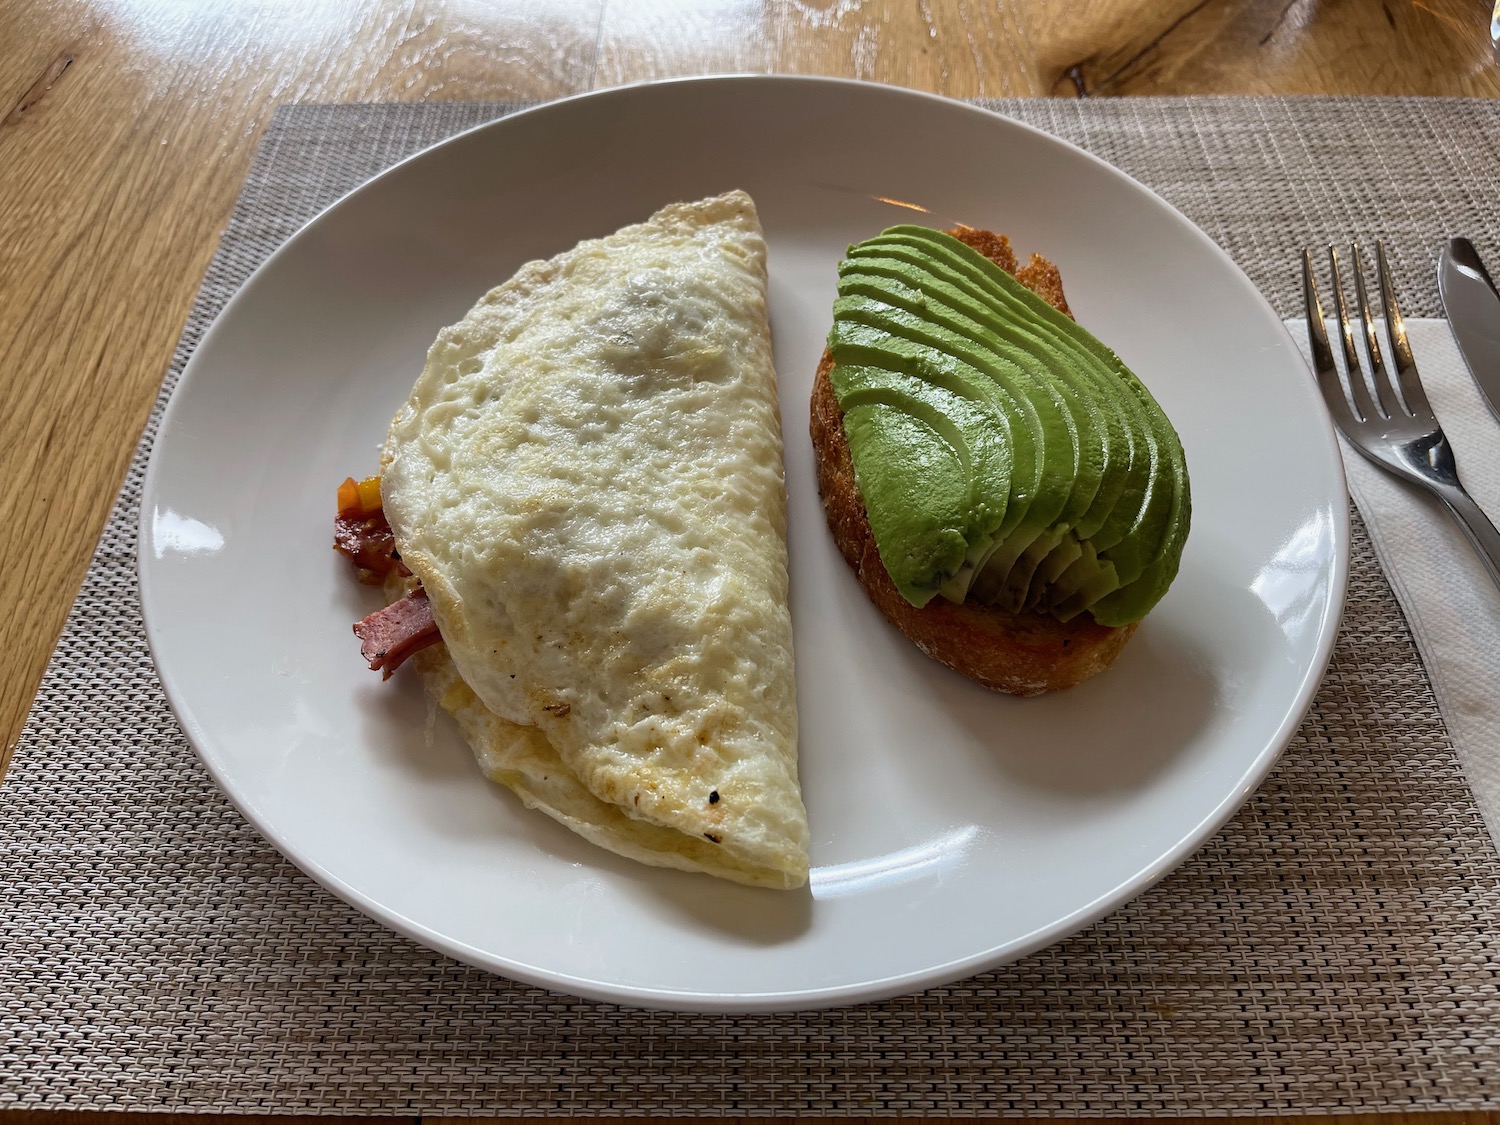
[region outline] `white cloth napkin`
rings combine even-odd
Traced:
[[[1340,438],[1351,494],[1367,526],[1380,561],[1405,612],[1461,762],[1491,834],[1500,846],[1500,594],[1455,522],[1435,498],[1376,467]],[[1425,392],[1453,446],[1461,480],[1474,500],[1494,519],[1500,522],[1500,425],[1481,398],[1444,320],[1408,320],[1408,335]],[[1308,353],[1306,320],[1289,320],[1286,325],[1306,357]]]

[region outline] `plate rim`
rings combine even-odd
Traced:
[[[1136,898],[1199,851],[1259,789],[1307,716],[1333,655],[1347,598],[1351,539],[1347,479],[1330,416],[1320,401],[1310,397],[1338,488],[1330,498],[1332,559],[1327,601],[1320,616],[1313,654],[1278,727],[1242,772],[1241,782],[1160,857],[1106,893],[1020,938],[975,954],[918,970],[853,984],[774,991],[710,993],[598,981],[505,958],[440,933],[355,889],[312,858],[301,854],[231,786],[205,745],[213,739],[194,718],[190,705],[158,658],[162,643],[150,603],[161,598],[152,574],[150,514],[159,485],[159,451],[183,402],[182,390],[197,376],[199,355],[258,281],[306,234],[355,197],[438,150],[534,115],[565,112],[576,102],[618,98],[645,89],[694,86],[698,84],[856,89],[866,95],[915,99],[986,118],[1069,150],[1164,209],[1236,279],[1246,294],[1275,325],[1295,362],[1307,367],[1282,318],[1234,259],[1192,220],[1151,187],[1071,141],[976,102],[886,83],[824,76],[727,73],[672,77],[605,87],[533,104],[469,127],[405,157],[347,191],[299,226],[244,279],[208,324],[182,368],[152,435],[136,523],[137,596],[152,664],[172,712],[198,758],[230,803],[279,854],[316,882],[375,921],[432,950],[519,982],[592,1000],[646,1009],[727,1014],[804,1011],[875,1001],[914,993],[1008,964],[1066,938]]]

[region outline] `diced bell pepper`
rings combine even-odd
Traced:
[[[383,508],[380,490],[380,476],[373,476],[357,482],[351,477],[345,479],[338,487],[338,515],[353,519],[362,519],[381,512]]]

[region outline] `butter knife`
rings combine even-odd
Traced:
[[[1454,237],[1444,247],[1440,255],[1438,270],[1439,294],[1453,335],[1474,380],[1492,413],[1500,420],[1500,296],[1471,241]]]

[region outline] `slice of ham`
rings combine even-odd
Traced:
[[[414,653],[439,641],[440,637],[425,590],[418,588],[399,600],[368,616],[353,626],[353,631],[362,642],[361,652],[372,670],[381,670],[387,680],[396,668]]]

